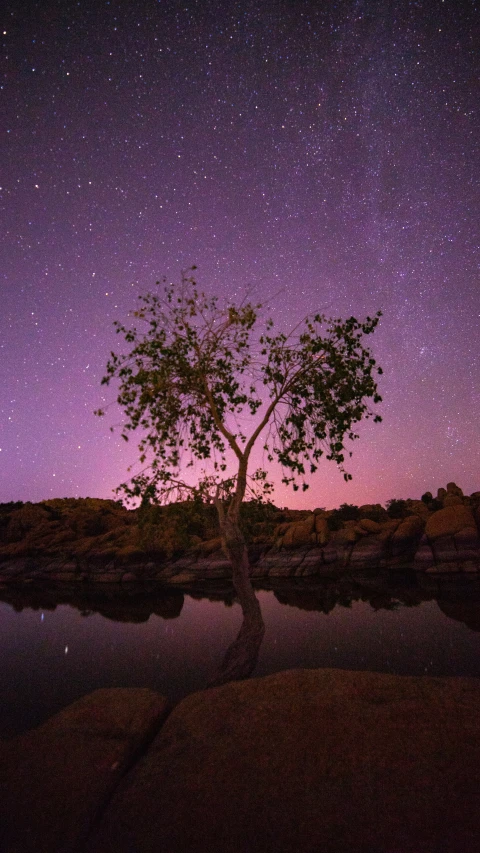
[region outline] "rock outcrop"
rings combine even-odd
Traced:
[[[11,853],[148,853],[161,850],[170,853],[292,853],[343,853],[347,850],[458,853],[476,853],[480,836],[480,679],[413,677],[325,669],[290,671],[192,694],[177,705],[164,722],[164,700],[149,691],[113,691],[100,691],[57,715],[45,725],[3,746],[0,797],[3,815],[0,830],[0,848]],[[131,753],[132,738],[146,750],[143,755]]]
[[[230,566],[221,549],[214,508],[190,503],[131,511],[114,501],[66,499],[19,506],[0,505],[0,583],[41,582],[84,582],[109,583],[154,582],[187,585],[199,580],[229,578]],[[307,577],[315,575],[330,577],[367,570],[376,571],[412,567],[418,572],[437,573],[480,572],[480,491],[466,497],[455,483],[449,483],[446,489],[439,489],[435,499],[427,492],[421,500],[391,501],[387,510],[378,504],[310,512],[246,507],[246,522],[253,576],[258,578]]]
[[[2,818],[0,826],[0,849],[6,853],[49,853],[78,851],[119,781],[156,733],[169,710],[167,699],[149,689],[116,688],[98,690],[74,703],[35,730],[0,744],[0,799],[2,803]]]

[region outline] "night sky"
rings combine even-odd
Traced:
[[[458,0],[239,1],[78,0],[6,2],[3,17],[2,197],[6,229],[3,241],[0,316],[0,501],[76,496],[111,497],[137,452],[107,428],[113,420],[92,415],[106,397],[100,382],[110,350],[122,346],[112,327],[162,275],[178,281],[181,270],[197,263],[201,288],[228,298],[243,297],[246,287],[269,301],[276,326],[285,330],[312,310],[343,317],[383,311],[382,322],[370,342],[385,373],[381,381],[383,424],[362,426],[349,467],[354,479],[347,485],[333,463],[323,462],[304,496],[280,486],[273,499],[280,506],[313,507],[417,497],[454,479],[468,494],[480,488],[480,289],[478,279],[479,166],[478,87],[479,24],[477,3]]]

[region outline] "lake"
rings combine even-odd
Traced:
[[[39,724],[77,698],[99,687],[131,686],[150,687],[176,701],[191,692],[203,688],[219,666],[224,653],[239,631],[242,615],[228,585],[211,583],[186,593],[176,589],[148,592],[134,587],[119,600],[117,590],[6,588],[0,591],[0,696],[0,737],[8,737]],[[467,675],[480,677],[480,587],[477,579],[420,579],[412,574],[406,578],[368,578],[337,581],[280,582],[257,591],[267,629],[253,676],[259,676],[295,667],[328,667],[418,675]]]

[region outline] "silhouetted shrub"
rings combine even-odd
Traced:
[[[218,535],[218,523],[215,506],[205,504],[198,500],[183,501],[162,506],[143,503],[138,511],[138,522],[140,534],[139,544],[147,553],[169,559],[188,549],[192,543],[192,538],[196,537],[202,540],[213,538]]]
[[[332,531],[338,530],[342,528],[345,521],[358,520],[361,514],[358,506],[344,503],[337,509],[333,510],[327,520],[328,527]]]
[[[4,503],[0,503],[0,516],[8,515],[12,512],[16,510],[21,509],[24,505],[24,501],[11,501]]]
[[[327,518],[327,524],[328,528],[332,533],[343,528],[344,524],[342,520],[338,515],[338,511],[334,510]]]
[[[199,500],[189,500],[165,505],[152,505],[144,502],[138,510],[138,522],[140,534],[139,545],[148,553],[168,559],[175,557],[200,541],[207,541],[220,537],[220,532],[217,512],[214,505],[205,503]],[[251,542],[259,533],[260,524],[264,535],[272,534],[278,521],[278,509],[271,504],[258,501],[248,501],[242,504],[240,512],[241,526],[247,542]]]
[[[352,520],[358,520],[360,517],[360,511],[358,506],[345,503],[343,503],[335,512],[341,520],[345,521]]]
[[[392,499],[386,502],[386,506],[387,512],[390,518],[397,519],[401,519],[406,517],[411,514],[408,508],[407,502],[402,499]]]
[[[107,529],[107,525],[105,515],[100,513],[85,516],[82,520],[81,531],[85,536],[96,536],[105,533]]]

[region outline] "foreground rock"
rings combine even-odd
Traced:
[[[480,790],[480,681],[471,679],[412,678],[329,670],[287,672],[190,696],[173,711],[148,753],[119,788],[88,851],[126,853],[164,850],[221,853],[228,851],[317,851],[339,853],[347,850],[378,851],[456,851],[478,851],[480,836],[478,801]]]
[[[478,853],[480,834],[480,679],[418,678],[333,670],[296,670],[192,694],[174,709],[144,754],[123,778],[115,763],[127,760],[121,747],[132,739],[158,725],[164,711],[163,700],[148,691],[99,691],[12,744],[2,766],[10,769],[11,783],[5,782],[1,802],[7,822],[0,848],[7,853],[38,851],[52,853],[153,853],[161,850],[170,853],[293,853],[343,853],[350,850],[372,853]],[[109,803],[113,774],[118,786]]]
[[[52,853],[78,850],[121,777],[158,730],[167,712],[167,702],[162,696],[148,689],[119,689],[99,690],[85,697],[53,717],[41,727],[2,745],[0,752],[0,800],[2,804],[0,830],[0,849],[5,853]]]

